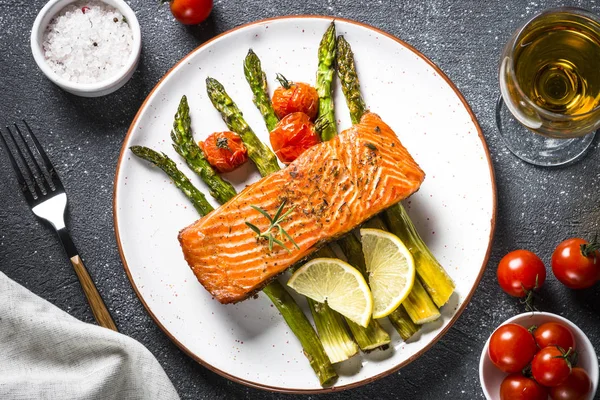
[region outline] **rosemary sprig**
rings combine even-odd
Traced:
[[[322,116],[316,119],[314,126],[315,130],[319,134],[324,130],[330,125],[330,122],[326,117]]]
[[[245,224],[256,233],[258,239],[263,238],[268,239],[269,250],[272,251],[274,242],[275,243],[281,246],[289,252],[291,252],[289,248],[280,240],[275,236],[285,236],[298,250],[300,248],[290,235],[280,225],[294,210],[295,206],[292,207],[284,213],[282,214],[284,208],[287,200],[284,200],[278,208],[274,216],[272,217],[263,209],[254,205],[250,206],[268,219],[270,223],[270,225],[265,232],[261,232],[258,227],[246,221]],[[276,235],[273,235],[272,229],[277,229]]]

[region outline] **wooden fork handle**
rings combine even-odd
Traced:
[[[90,276],[79,255],[75,255],[70,258],[72,264],[77,275],[93,314],[96,320],[100,326],[117,331],[118,331],[117,327]]]
[[[92,312],[98,324],[103,327],[116,331],[118,331],[117,327],[108,310],[86,268],[83,263],[68,231],[64,225],[57,227],[55,226],[57,233],[68,257],[69,257],[74,269]]]

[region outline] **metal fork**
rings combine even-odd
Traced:
[[[37,152],[42,161],[41,166],[18,125],[14,123],[14,128],[18,134],[36,172],[33,171],[18,143],[14,134],[7,125],[6,129],[16,150],[16,156],[20,161],[23,167],[21,169],[1,131],[0,136],[15,172],[22,191],[34,214],[38,217],[49,222],[56,231],[79,280],[96,321],[101,326],[117,331],[117,327],[82,261],[66,227],[64,218],[67,202],[67,195],[56,171],[28,124],[23,120],[25,126]]]

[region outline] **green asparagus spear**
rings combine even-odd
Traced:
[[[364,255],[362,251],[362,246],[359,240],[351,232],[347,238],[343,238],[337,242],[346,256],[349,263],[357,268],[362,274],[368,280]],[[389,319],[393,318],[397,320],[391,322],[395,328],[399,325],[408,327],[402,330],[397,329],[399,334],[405,341],[409,337],[405,337],[408,331],[412,331],[411,336],[418,331],[419,327],[414,324],[408,317],[406,321],[401,321],[402,316],[407,315],[403,305],[400,305],[397,310],[401,310],[393,316]],[[372,225],[367,225],[372,228],[381,229],[381,225],[372,223]]]
[[[429,296],[425,291],[417,290],[413,288],[405,301],[400,305],[398,309],[404,309],[407,315],[411,317],[411,321],[402,322],[398,320],[405,314],[397,313],[395,316],[396,320],[394,326],[401,324],[408,325],[413,324],[421,324],[435,320],[441,315],[439,311]],[[389,231],[388,227],[385,223],[379,216],[376,216],[363,224],[364,227]],[[421,286],[416,277],[414,286]]]
[[[235,188],[230,183],[223,180],[214,170],[207,160],[202,150],[199,146],[193,139],[191,129],[191,119],[189,113],[189,106],[185,94],[181,99],[177,112],[174,119],[173,128],[171,132],[171,138],[173,142],[173,147],[178,154],[185,159],[186,163],[195,173],[199,175],[208,186],[210,191],[210,195],[216,199],[219,203],[223,204],[236,194]]]
[[[333,138],[337,135],[337,125],[335,119],[333,99],[331,93],[331,87],[334,75],[335,68],[336,48],[336,34],[334,21],[332,22],[323,36],[318,49],[318,59],[317,82],[316,87],[319,97],[319,110],[318,119],[328,122],[320,132],[323,141],[327,141]],[[367,329],[362,329],[351,321],[347,322],[362,350],[371,350],[381,346],[376,343],[389,343],[389,335],[382,329],[377,321],[372,320]],[[364,263],[364,259],[362,255],[362,249],[357,239],[352,235],[346,235],[337,242],[343,249],[350,264],[356,266],[357,261]]]
[[[329,359],[324,350],[323,345],[310,323],[298,305],[277,279],[263,289],[263,291],[272,301],[284,318],[286,322],[292,331],[300,341],[307,359],[318,377],[321,385],[325,386],[333,384],[338,376]]]
[[[269,132],[275,128],[279,120],[274,111],[268,92],[266,75],[262,69],[261,62],[257,55],[250,49],[244,61],[244,71],[246,79],[253,93],[253,101],[263,117],[266,125]]]
[[[226,92],[222,84],[210,77],[206,79],[207,92],[214,106],[221,114],[224,121],[230,129],[241,137],[248,151],[248,155],[258,168],[259,172],[262,176],[266,176],[280,169],[276,156],[256,135],[244,119],[242,113],[237,106]]]
[[[407,213],[400,202],[385,211],[384,217],[390,229],[390,231],[400,238],[411,252],[415,260],[416,272],[426,290],[439,308],[447,302],[454,291],[455,286],[452,280],[423,241]]]
[[[353,336],[361,350],[367,352],[379,348],[383,348],[387,346],[391,340],[389,335],[381,326],[377,320],[371,319],[366,328],[346,318],[345,320]],[[322,257],[329,258],[338,258],[330,247],[326,246],[320,249],[312,258]],[[333,335],[331,340],[333,344],[332,352],[339,352],[339,349],[343,343],[341,339],[337,339],[340,335],[340,333]],[[318,319],[325,319],[314,315],[313,311],[313,316],[317,324],[319,324]],[[326,304],[322,304],[320,308],[325,310],[330,308]],[[349,264],[353,265],[350,259]],[[338,314],[332,311],[331,314]],[[362,246],[358,242],[358,247]],[[318,328],[319,332],[323,331]],[[326,320],[321,323],[326,322]]]
[[[330,385],[337,379],[337,375],[325,351],[321,342],[310,323],[299,306],[279,282],[275,280],[262,290],[272,301],[284,318],[289,327],[299,340],[312,368],[323,386]],[[205,215],[213,209],[204,196],[185,176],[182,172],[178,170],[175,163],[166,156],[146,147],[138,146],[131,146],[131,151],[136,155],[158,166],[167,174],[189,199],[195,208],[201,216]]]
[[[334,324],[335,314],[327,305],[319,307],[320,312],[316,312],[317,308],[309,301],[315,322],[327,352],[332,360],[341,357],[340,353],[346,354],[346,359],[354,353],[347,350],[349,345],[346,341],[344,331],[340,328],[337,334],[324,330],[326,326]],[[345,320],[361,350],[366,351],[385,346],[390,343],[390,337],[376,320],[371,320],[367,329],[347,319]],[[271,130],[270,126],[274,122],[270,122],[262,111],[264,109],[272,109],[271,99],[267,96],[254,96],[254,103],[261,111],[268,129]],[[252,66],[252,76],[264,76],[258,55],[254,53],[247,55],[245,62],[245,72],[247,64]],[[266,81],[254,79],[249,79],[247,74],[247,80],[253,93],[266,92]],[[323,247],[314,257],[337,257],[329,247]],[[334,29],[330,27],[323,36],[323,41],[330,36]],[[364,264],[360,242],[358,248],[360,252],[360,258]],[[354,242],[349,244],[356,249],[356,237]],[[345,238],[340,241],[351,241],[351,238]],[[338,130],[333,129],[334,137]]]
[[[275,154],[258,139],[243,117],[240,111],[220,83],[212,78],[207,78],[207,89],[212,102],[232,131],[239,134],[247,148],[251,159],[256,165],[262,176],[266,176],[280,169]],[[356,353],[348,343],[351,339],[344,325],[335,323],[340,319],[331,314],[335,313],[327,306],[320,307],[319,312],[315,312],[314,305],[310,303],[313,315],[315,317],[317,326],[328,327],[321,333],[323,344],[328,355],[337,360],[347,359]],[[257,142],[262,148],[252,154],[249,148],[256,147]],[[327,337],[330,333],[332,337]]]
[[[366,106],[361,94],[359,81],[355,66],[353,53],[350,46],[343,36],[338,36],[337,41],[337,67],[342,89],[348,105],[352,123],[357,124],[366,110]]]
[[[133,146],[129,149],[137,156],[152,163],[161,169],[171,178],[174,183],[191,201],[196,210],[203,216],[214,209],[208,202],[205,197],[189,180],[177,167],[174,161],[169,158],[166,154],[159,153],[147,147],[139,146]]]
[[[310,362],[323,385],[328,384],[337,377],[328,358],[329,351],[325,351],[322,343],[317,337],[296,303],[282,287],[273,287],[281,284],[274,282],[263,289],[279,309],[293,331],[299,339]],[[190,148],[183,148],[180,143],[185,145],[187,140],[193,142],[189,128],[189,109],[184,95],[179,111],[175,118],[173,138],[175,148],[186,160],[208,185],[216,192],[224,195],[215,198],[223,204],[236,194],[232,186],[230,191],[225,181],[211,179],[212,167],[207,163],[198,163],[197,159],[205,159],[200,147],[192,148],[195,152],[185,151]],[[234,127],[246,127],[245,140],[249,139],[253,143],[262,144],[247,125],[241,114],[230,118]],[[220,93],[214,100],[217,101],[230,99],[231,103],[228,110],[234,112],[237,108],[219,83],[215,81],[215,85]],[[356,346],[347,333],[346,338],[337,338],[339,347],[352,349],[352,345]],[[280,169],[277,163],[266,162],[261,157],[262,164],[272,169]],[[332,325],[332,316],[323,314],[324,325]],[[271,151],[267,147],[262,155]],[[356,353],[355,350],[343,360]],[[226,110],[225,105],[218,110]],[[319,346],[315,347],[315,340]],[[178,148],[182,148],[181,153]],[[197,153],[197,157],[192,156]],[[310,331],[305,328],[310,327]],[[334,352],[334,356],[339,357]],[[241,132],[237,131],[242,137]],[[294,310],[299,312],[292,313]],[[329,314],[333,314],[332,310]]]
[[[405,341],[412,337],[413,335],[417,333],[421,326],[415,324],[410,317],[407,312],[404,306],[400,306],[389,315],[388,314],[388,318],[403,340]]]
[[[419,236],[414,225],[408,216],[402,205],[398,204],[386,210],[384,214],[390,231],[398,236],[407,246],[415,258],[416,271],[426,290],[438,307],[442,306],[447,302],[455,287],[453,282]],[[354,63],[353,53],[348,42],[341,35],[337,40],[338,51],[337,56],[338,72],[351,116],[353,122],[359,121],[366,108],[360,92],[360,86]],[[412,304],[420,305],[430,304],[424,298]],[[412,317],[411,310],[407,310]]]
[[[332,22],[321,40],[318,51],[318,66],[316,82],[316,89],[319,96],[319,110],[318,117],[323,119],[329,122],[320,133],[323,141],[329,140],[336,136],[337,132],[331,88],[334,75],[336,52],[336,34],[334,21]]]

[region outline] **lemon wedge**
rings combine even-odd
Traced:
[[[347,318],[363,327],[367,327],[373,311],[373,299],[368,285],[361,273],[356,269],[342,260],[331,258],[317,258],[310,261],[297,270],[288,281],[287,285],[299,293],[311,299],[321,303],[327,302],[330,308],[338,312]]]
[[[377,229],[361,229],[362,245],[367,271],[369,284],[373,298],[373,318],[383,318],[392,313],[408,296],[413,286],[415,277],[415,266],[413,256],[402,241],[396,235]]]

